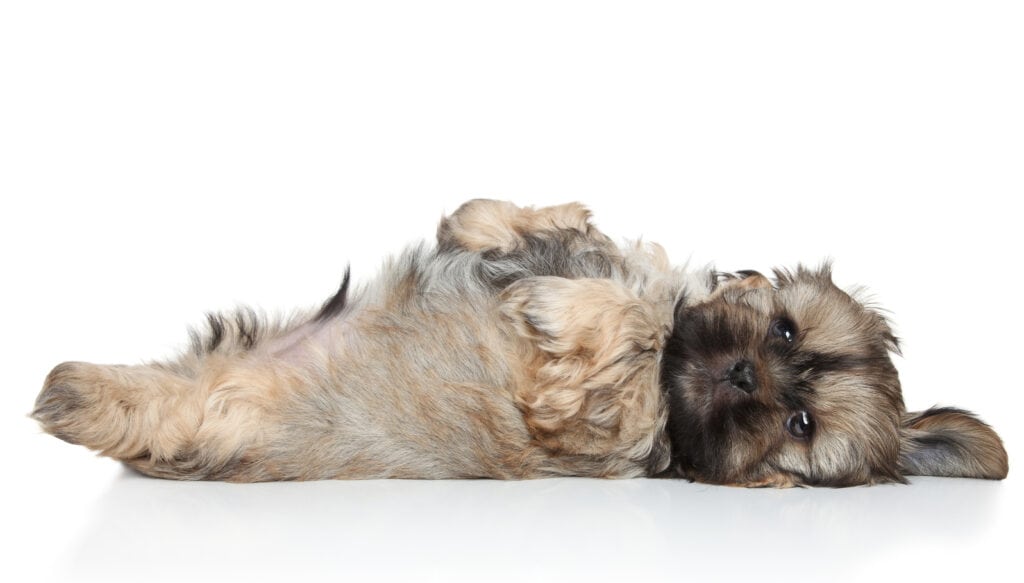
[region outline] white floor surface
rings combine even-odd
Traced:
[[[0,581],[444,581],[787,581],[1021,581],[1022,469],[1024,222],[1024,6],[1018,1],[866,0],[840,3],[811,0],[690,2],[521,0],[329,1],[178,0],[12,1],[0,2],[0,442]],[[1004,437],[1012,468],[1006,482],[916,478],[911,485],[845,489],[745,490],[664,480],[606,481],[567,479],[515,483],[390,481],[264,484],[178,483],[144,478],[46,435],[26,416],[49,369],[63,360],[134,364],[171,355],[206,311],[254,304],[273,314],[318,304],[336,289],[347,264],[357,285],[371,278],[384,258],[414,240],[433,237],[439,217],[474,197],[509,199],[526,206],[581,201],[593,210],[596,225],[616,239],[641,236],[664,245],[674,262],[763,271],[833,258],[840,286],[866,285],[893,321],[904,351],[897,360],[907,405],[914,411],[938,404],[974,410]]]
[[[3,567],[27,580],[82,581],[618,581],[786,581],[819,579],[847,581],[912,579],[925,574],[937,581],[1006,580],[1020,541],[1020,500],[1011,482],[918,478],[910,485],[844,489],[750,490],[694,484],[673,480],[630,480],[556,479],[519,482],[480,481],[369,481],[253,484],[181,483],[145,478],[108,461],[76,459],[74,469],[89,467],[87,472],[43,484],[38,473],[4,495],[32,505],[15,507],[17,521],[13,552]],[[40,448],[50,461],[90,457],[64,444]]]

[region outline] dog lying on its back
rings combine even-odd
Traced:
[[[209,316],[209,330],[193,335],[192,350],[173,362],[133,366],[63,363],[50,372],[32,415],[53,435],[111,456],[148,475],[169,478],[244,481],[373,478],[492,478],[677,476],[704,482],[750,486],[851,485],[904,480],[906,474],[1002,479],[1007,473],[1007,456],[998,435],[971,414],[949,407],[908,414],[890,355],[898,345],[884,317],[833,285],[828,268],[776,271],[774,281],[752,271],[729,274],[673,268],[658,245],[617,245],[590,224],[588,211],[576,203],[532,210],[497,201],[473,200],[440,222],[437,245],[415,247],[387,263],[377,279],[349,293],[348,273],[338,293],[320,308],[283,323],[267,323],[250,311]]]

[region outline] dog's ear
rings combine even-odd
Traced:
[[[1001,440],[994,430],[969,412],[952,408],[932,408],[925,411],[905,414],[901,428],[900,469],[906,475],[917,475],[995,479],[1004,479],[1008,472],[1007,455]]]
[[[751,270],[743,270],[735,272],[714,272],[714,282],[712,297],[717,297],[728,291],[743,291],[761,288],[772,288],[772,282],[766,277],[757,271]]]

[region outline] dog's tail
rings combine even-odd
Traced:
[[[242,307],[231,312],[221,313],[207,313],[205,330],[191,329],[191,354],[198,358],[216,354],[228,355],[244,353],[275,339],[286,338],[292,332],[308,324],[320,324],[339,316],[348,306],[349,291],[351,276],[351,268],[347,267],[342,281],[336,293],[325,302],[313,316],[303,315],[287,320],[275,321],[250,308]]]
[[[328,320],[340,314],[345,308],[347,304],[351,270],[351,266],[347,266],[342,282],[337,292],[329,299],[325,302],[313,320],[319,322]]]

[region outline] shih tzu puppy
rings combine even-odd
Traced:
[[[129,366],[65,362],[51,371],[31,413],[48,433],[120,460],[144,474],[165,478],[241,481],[384,478],[495,478],[676,476],[703,482],[747,486],[839,486],[904,481],[908,474],[1002,479],[1007,475],[1007,457],[998,434],[971,414],[952,407],[906,412],[892,355],[899,347],[883,315],[833,285],[828,268],[777,270],[772,279],[751,271],[728,274],[672,267],[660,246],[636,243],[620,247],[591,225],[588,211],[578,203],[538,209],[474,199],[441,221],[435,245],[419,245],[388,261],[376,280],[350,289],[348,273],[336,295],[320,307],[283,322],[270,322],[251,311],[209,316],[206,331],[193,333],[191,349],[175,361]]]

